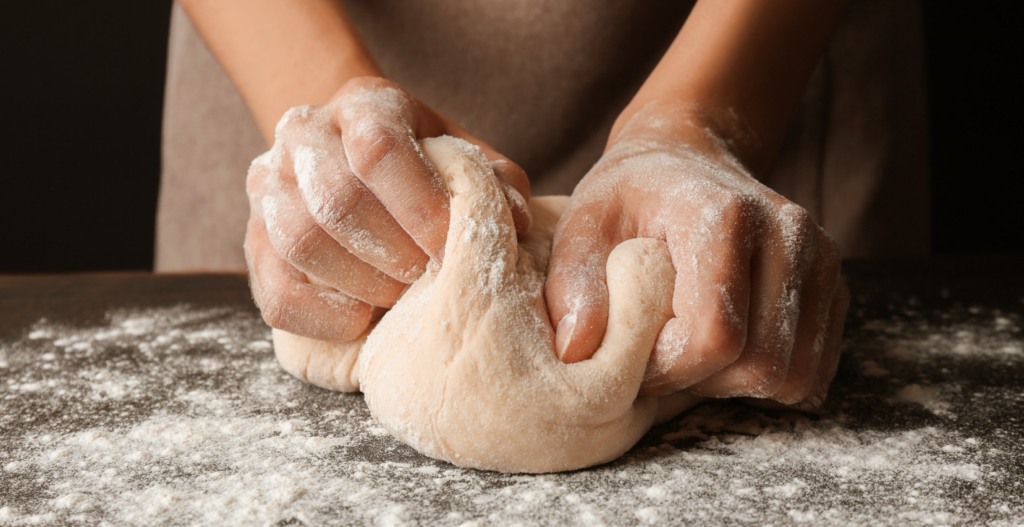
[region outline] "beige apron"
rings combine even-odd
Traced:
[[[615,116],[624,108],[675,36],[690,8],[684,3],[661,0],[596,0],[592,1],[508,0],[473,2],[466,0],[349,0],[344,3],[371,52],[387,76],[521,165],[531,178],[533,194],[567,194],[599,158]],[[807,87],[775,169],[764,182],[803,207],[838,240],[846,257],[921,255],[928,252],[927,123],[920,16],[914,0],[853,0]],[[242,247],[248,213],[244,182],[250,161],[267,148],[244,102],[177,4],[172,15],[164,115],[161,190],[157,218],[156,271],[244,270]]]

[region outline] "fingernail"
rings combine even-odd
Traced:
[[[574,332],[576,320],[576,313],[571,313],[563,318],[558,324],[556,331],[556,353],[559,359],[562,360],[570,343]]]

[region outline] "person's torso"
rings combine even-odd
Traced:
[[[691,8],[691,2],[656,0],[629,1],[497,0],[485,2],[460,0],[344,0],[344,4],[385,75],[522,166],[530,177],[536,194],[569,193],[602,152],[613,122],[641,85],[678,32]]]

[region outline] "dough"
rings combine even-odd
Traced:
[[[674,271],[665,242],[649,239],[632,239],[616,247],[608,260],[609,320],[602,344],[591,360],[563,365],[554,352],[554,334],[542,295],[554,226],[568,202],[566,197],[546,197],[530,200],[534,227],[519,244],[502,188],[479,148],[459,139],[444,137],[422,140],[423,150],[448,186],[451,196],[451,220],[443,266],[433,262],[390,312],[361,339],[348,343],[326,343],[274,330],[274,346],[281,365],[293,375],[319,386],[340,391],[362,390],[372,414],[391,434],[425,455],[465,467],[510,472],[538,473],[571,470],[611,461],[632,447],[657,421],[664,421],[697,403],[699,398],[682,394],[665,397],[637,396],[648,359],[662,325],[670,318]]]

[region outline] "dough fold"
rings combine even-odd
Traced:
[[[372,414],[392,435],[426,455],[464,467],[501,471],[538,473],[573,470],[614,460],[628,450],[658,421],[664,421],[695,405],[700,398],[682,394],[659,398],[638,395],[648,359],[662,325],[672,316],[671,302],[675,273],[664,241],[634,238],[613,249],[608,261],[609,319],[603,342],[591,360],[565,365],[557,358],[543,291],[554,226],[568,202],[566,197],[533,198],[529,204],[535,222],[525,239],[519,244],[502,187],[479,148],[451,136],[422,140],[423,151],[441,176],[451,193],[451,218],[443,266],[433,262],[390,311],[360,339],[347,343],[322,342],[274,330],[274,345],[279,361],[287,372],[316,385],[339,391],[363,391]]]

